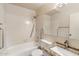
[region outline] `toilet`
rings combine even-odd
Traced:
[[[36,49],[32,51],[32,56],[43,56],[44,55],[42,50],[38,49]]]

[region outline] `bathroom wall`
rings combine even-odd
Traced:
[[[4,19],[4,4],[0,4],[0,19],[1,21],[3,17]]]
[[[57,28],[60,27],[71,27],[70,24],[71,23],[70,20],[70,16],[75,13],[79,13],[79,4],[75,3],[71,4],[64,5],[61,9],[60,7],[59,11],[54,14],[52,14],[52,34],[53,36],[57,36]],[[75,48],[78,48],[79,50],[79,44],[78,46],[79,39],[78,41],[75,37],[75,39],[69,39],[69,45]],[[58,38],[60,37],[57,38],[59,42],[63,43],[65,39],[66,38]],[[71,30],[72,29],[68,30],[71,31]],[[76,19],[75,17],[74,19]],[[73,22],[72,24],[74,24]],[[63,31],[62,30],[62,32],[63,32]]]
[[[75,3],[77,4],[73,3],[74,4],[69,4],[65,5],[61,8],[58,10],[59,11],[54,14],[52,14],[52,32],[53,30],[52,35],[56,36],[57,34],[57,27],[70,27],[70,16],[71,14],[79,12],[79,4]]]
[[[28,9],[20,7],[15,5],[9,4],[5,4],[5,22],[6,32],[5,30],[6,37],[5,35],[6,41],[6,47],[10,47],[10,46],[14,45],[25,42],[29,41],[33,41],[30,39],[30,36],[32,29],[33,24],[32,19],[32,17],[36,15],[35,12],[35,11]],[[28,20],[29,22],[27,25]]]

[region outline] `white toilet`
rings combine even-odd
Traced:
[[[44,55],[42,50],[38,49],[36,49],[32,51],[32,56],[43,56]]]

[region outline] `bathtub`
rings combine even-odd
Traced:
[[[19,44],[15,46],[10,47],[5,49],[0,50],[0,56],[30,56],[32,51],[35,49],[37,49],[38,45],[37,47],[36,44],[33,42],[27,42],[29,43],[25,43]]]

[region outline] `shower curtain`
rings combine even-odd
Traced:
[[[3,32],[1,28],[0,29],[0,50],[2,47],[2,34],[3,36],[2,32]]]

